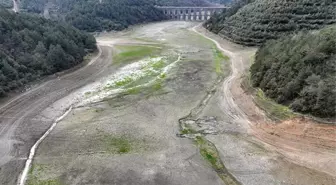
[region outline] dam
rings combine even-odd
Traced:
[[[158,9],[161,9],[168,18],[168,19],[173,20],[195,21],[204,21],[210,19],[211,16],[216,13],[219,13],[226,10],[227,9],[231,7],[227,6],[207,7],[182,7],[164,6],[157,6]]]

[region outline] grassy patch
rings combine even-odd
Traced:
[[[195,141],[200,150],[200,153],[203,158],[208,162],[217,173],[224,183],[228,185],[240,185],[241,183],[235,179],[235,177],[230,174],[220,159],[219,154],[215,146],[210,142],[203,137],[205,136],[196,136]]]
[[[161,48],[156,46],[146,45],[121,45],[117,46],[115,46],[118,51],[120,51],[120,52],[116,54],[113,58],[114,63],[118,63],[130,61],[143,58],[146,57],[151,56],[156,53],[159,53],[161,50]]]
[[[152,86],[152,89],[155,91],[157,91],[161,89],[162,89],[163,85],[162,86],[162,82],[157,80],[156,83],[155,82]]]
[[[59,179],[54,179],[40,180],[36,177],[32,177],[34,178],[29,178],[27,182],[27,185],[63,185],[60,181]]]
[[[160,61],[154,63],[150,66],[155,70],[159,70],[165,67],[166,66],[166,62],[165,64],[164,60],[160,60]]]
[[[191,33],[187,33],[194,37],[193,40],[193,41],[197,41],[198,44],[201,43],[205,45],[210,45],[210,47],[213,43],[214,42],[200,34],[193,32],[189,32]]]
[[[215,70],[217,74],[222,75],[223,73],[222,64],[224,61],[228,61],[230,58],[222,53],[216,46],[213,46],[213,50],[214,60]]]
[[[184,128],[186,129],[181,130],[181,134],[192,134],[193,133],[190,129]]]
[[[283,120],[293,118],[295,115],[295,113],[287,107],[283,105],[281,105],[277,103],[271,99],[266,97],[266,96],[262,90],[253,88],[249,75],[246,75],[243,79],[241,85],[241,86],[244,90],[246,92],[253,95],[253,99],[255,104],[260,108],[265,111],[268,117],[274,120]]]
[[[191,128],[187,127],[185,128],[182,130],[181,129],[181,134],[194,134],[197,132]]]
[[[135,94],[139,94],[141,92],[141,88],[137,87],[133,87],[135,88],[130,88],[126,90],[125,94],[130,95]]]
[[[107,151],[111,153],[125,154],[128,153],[132,150],[132,141],[128,138],[123,136],[121,137],[110,136],[106,135],[108,136],[104,136],[104,143]]]
[[[166,78],[166,73],[162,71],[168,64],[168,63],[165,58],[160,59],[156,58],[150,58],[148,63],[141,67],[137,73],[131,74],[123,77],[117,81],[107,84],[103,89],[107,90],[115,88],[121,88],[121,87],[127,91],[129,91],[128,94],[136,94],[140,89],[134,87],[142,86],[142,85],[146,86],[147,83],[157,79],[154,85],[150,85],[150,87],[154,88],[154,90],[158,90],[162,88],[162,86],[161,82]]]
[[[134,80],[130,77],[127,77],[123,78],[123,79],[116,82],[115,83],[116,88],[117,87],[121,87],[126,85],[132,82]]]
[[[256,104],[269,114],[270,118],[274,117],[277,119],[282,120],[292,118],[294,115],[293,111],[292,111],[287,107],[283,105],[281,105],[270,99],[266,97],[262,90],[257,88],[255,96]]]
[[[217,159],[218,157],[216,152],[212,151],[207,148],[201,148],[200,151],[201,155],[209,162],[210,162],[211,165],[217,168],[218,164],[217,166],[217,162],[218,160]]]
[[[135,87],[131,87],[126,90],[127,91],[122,94],[125,95],[132,95],[141,93],[150,96],[148,95],[152,95],[153,93],[163,89],[162,79],[158,79],[152,84],[147,86],[147,85]],[[146,79],[139,79],[139,81],[135,81],[134,84],[129,84],[129,86],[134,85],[135,85],[135,83],[139,83],[141,82],[140,81],[144,81]]]
[[[206,141],[203,136],[196,136],[195,141],[197,144],[197,145],[201,146],[207,143],[206,142]]]
[[[204,136],[196,136],[195,141],[197,145],[198,145],[200,149],[200,153],[205,160],[209,162],[214,169],[219,170],[223,170],[225,169],[224,165],[222,165],[221,161],[220,161],[218,152],[214,145],[205,139]]]
[[[160,79],[165,79],[166,78],[166,74],[165,73],[161,73],[163,74],[160,74],[159,78],[160,76]]]
[[[106,153],[109,154],[113,154],[111,155],[117,154],[124,155],[122,154],[138,153],[150,151],[153,151],[154,149],[151,145],[152,141],[144,138],[137,138],[137,136],[129,135],[114,135],[106,133],[102,133],[99,140],[98,141],[102,151],[108,152]]]
[[[40,176],[44,174],[48,167],[47,165],[39,164],[33,164],[30,169],[28,177],[26,184],[29,185],[62,185],[61,181],[60,180],[55,178],[56,179],[39,179],[39,175]]]

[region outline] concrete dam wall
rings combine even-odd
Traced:
[[[163,6],[161,6],[156,8],[161,9],[168,18],[172,20],[176,20],[195,21],[204,21],[210,19],[210,18],[213,14],[222,12],[229,8],[228,6],[212,7],[175,7]]]

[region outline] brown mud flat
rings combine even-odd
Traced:
[[[291,160],[301,165],[309,167],[329,174],[335,177],[336,163],[336,153],[335,155],[336,147],[336,129],[334,125],[320,124],[316,123],[316,122],[306,118],[291,118],[293,119],[286,120],[276,123],[263,122],[251,126],[253,135],[268,144],[273,146],[279,152]]]

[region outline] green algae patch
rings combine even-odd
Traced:
[[[160,61],[154,63],[150,66],[155,70],[159,70],[166,66],[166,64],[164,60],[160,60]]]
[[[278,121],[279,120],[285,120],[293,118],[296,116],[296,113],[294,112],[288,107],[284,105],[279,104],[273,100],[267,97],[261,89],[257,88],[257,89],[252,86],[251,82],[250,75],[245,75],[242,80],[241,87],[247,92],[253,96],[253,100],[256,105],[263,110],[270,119]]]
[[[35,177],[32,177],[34,178],[28,180],[27,183],[27,185],[65,185],[61,183],[59,179],[51,179],[43,180],[39,180]]]
[[[130,77],[126,77],[120,80],[115,82],[115,86],[117,87],[121,87],[126,85],[132,82],[134,80]]]
[[[216,148],[214,144],[209,141],[203,136],[195,136],[194,140],[200,151],[201,156],[208,162],[217,173],[224,183],[228,185],[239,185],[241,184],[235,177],[230,174],[224,165],[220,158],[219,153]]]
[[[116,79],[107,84],[104,88],[105,90],[116,89],[116,88],[123,89],[128,89],[143,85],[150,82],[154,82],[157,79],[162,79],[166,78],[166,68],[171,64],[169,58],[167,57],[149,57],[151,58],[144,59],[140,61],[139,62],[138,68],[130,72],[115,76]]]
[[[163,85],[162,86],[162,82],[157,80],[157,82],[153,84],[152,88],[154,91],[158,91],[158,90],[162,89]]]
[[[197,132],[197,131],[193,129],[190,125],[186,124],[182,124],[180,125],[181,127],[180,134],[184,135],[191,134],[196,134]],[[197,143],[197,138],[200,136],[196,136],[195,142],[196,141]]]
[[[141,88],[139,87],[133,87],[135,88],[130,88],[126,90],[125,94],[127,95],[131,95],[138,94],[141,92]]]
[[[128,153],[132,150],[132,142],[131,140],[126,138],[127,137],[113,137],[105,136],[104,141],[108,152],[115,153],[123,154]]]
[[[260,89],[258,89],[257,88],[255,98],[256,96],[256,101],[255,101],[257,105],[267,112],[268,116],[273,117],[277,118],[275,119],[284,120],[289,119],[294,117],[295,115],[291,109],[289,109],[289,107],[282,105],[279,104],[265,96],[264,92]]]
[[[180,133],[183,134],[194,134],[195,132],[195,131],[189,128],[184,128],[183,131],[182,129]]]
[[[172,67],[174,67],[176,63],[180,61],[180,56],[176,55],[171,56],[151,57],[129,64],[125,66],[125,70],[122,69],[119,73],[117,73],[104,85],[102,89],[105,93],[110,91],[117,93],[121,95],[135,95],[140,94],[149,96],[154,95],[154,93],[158,91],[163,92],[160,90],[164,89],[164,83],[167,76]],[[114,97],[110,97],[106,96],[103,101],[107,101]]]
[[[155,54],[158,54],[163,49],[159,46],[153,45],[119,45],[114,48],[118,51],[116,55],[114,55],[113,60],[114,63],[121,63],[129,61],[131,61],[147,57],[152,56]]]
[[[215,70],[218,75],[223,75],[224,71],[223,67],[223,63],[230,60],[230,58],[222,53],[222,51],[221,51],[215,46],[213,46],[213,50],[214,64]]]
[[[100,142],[101,144],[102,150],[108,153],[109,154],[120,154],[120,155],[133,153],[144,152],[148,150],[149,150],[150,146],[148,141],[144,139],[138,139],[134,137],[125,135],[121,136],[116,135],[104,134],[101,138]]]

